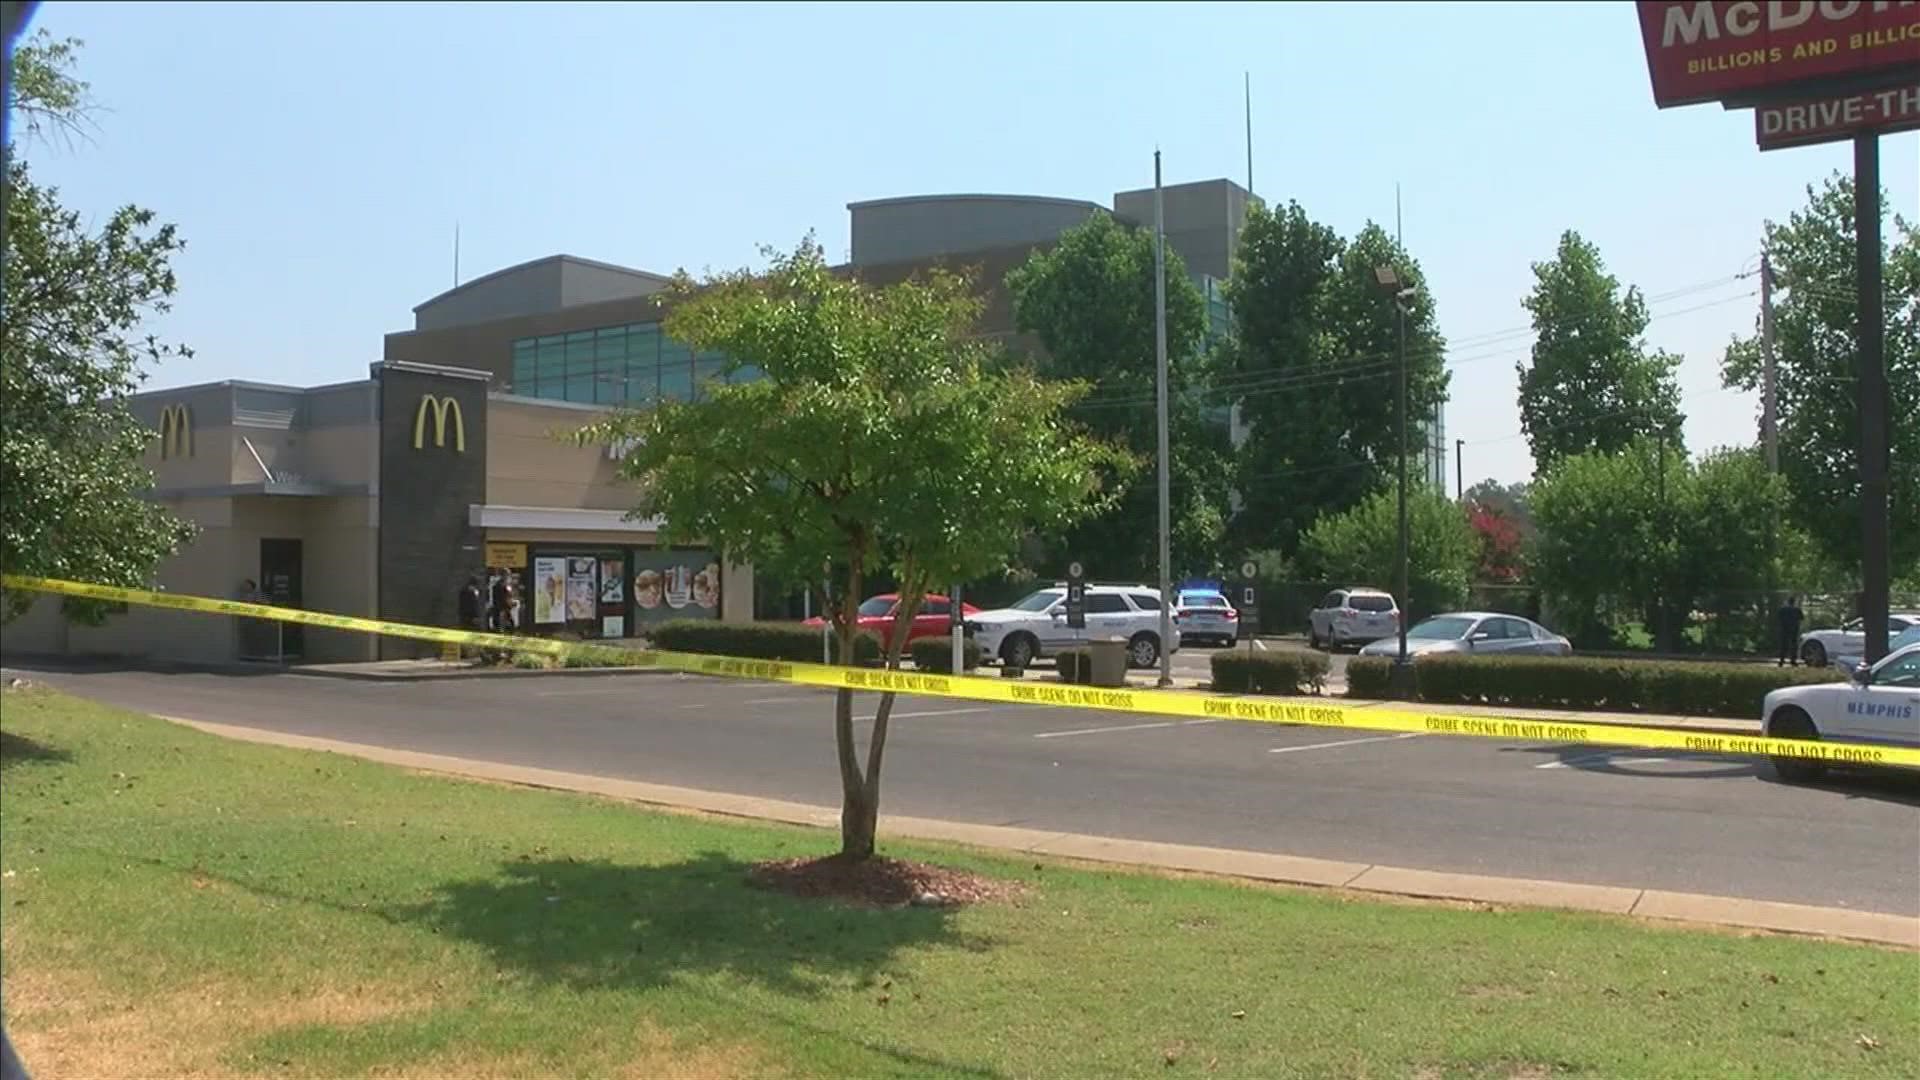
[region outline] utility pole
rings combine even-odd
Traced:
[[[1761,344],[1763,363],[1763,396],[1762,433],[1766,462],[1769,472],[1779,472],[1777,415],[1776,364],[1774,340],[1772,291],[1774,282],[1769,253],[1763,251],[1760,268],[1761,322]]]
[[[1161,672],[1158,682],[1161,687],[1172,686],[1172,649],[1173,645],[1170,537],[1170,474],[1168,360],[1166,302],[1165,239],[1160,150],[1154,153],[1155,307],[1155,327],[1158,437],[1159,583],[1161,596],[1159,630]]]
[[[1464,503],[1463,450],[1465,440],[1460,438],[1456,438],[1456,497],[1457,501]]]
[[[1410,542],[1408,504],[1408,376],[1406,318],[1406,304],[1409,298],[1403,294],[1395,297],[1399,344],[1398,403],[1399,433],[1397,587],[1403,609],[1399,614],[1398,647],[1398,663],[1403,668],[1409,661],[1407,633],[1411,609],[1409,555]]]
[[[1864,652],[1866,663],[1876,663],[1887,654],[1890,577],[1889,471],[1890,467],[1888,395],[1884,349],[1879,148],[1877,131],[1855,135],[1855,225],[1858,298],[1858,403],[1861,439],[1861,518],[1863,529],[1862,565]]]

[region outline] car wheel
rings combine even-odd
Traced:
[[[1322,646],[1322,641],[1319,635],[1316,627],[1310,626],[1310,647],[1314,649],[1320,649]]]
[[[1818,742],[1819,735],[1808,714],[1796,707],[1788,706],[1777,711],[1769,733],[1776,738]],[[1775,756],[1769,759],[1780,780],[1797,783],[1816,780],[1826,772],[1824,762],[1795,757]]]
[[[1028,634],[1015,634],[1006,640],[1001,646],[1001,657],[1003,664],[1009,667],[1024,669],[1029,666],[1037,654],[1037,642]]]
[[[1818,640],[1810,640],[1803,644],[1801,651],[1801,658],[1809,667],[1824,668],[1828,663],[1828,656],[1825,648]]]
[[[1149,668],[1158,663],[1160,656],[1159,641],[1155,635],[1148,633],[1140,633],[1130,640],[1128,654],[1131,665],[1137,668]]]

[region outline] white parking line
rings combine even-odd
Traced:
[[[1279,754],[1340,747],[1385,741],[1390,741],[1421,737],[1425,732],[1411,732],[1398,734],[1283,747],[1269,749],[1268,753]]]
[[[1547,769],[1572,767],[1584,763],[1610,759],[1622,753],[1635,753],[1630,749],[1623,748],[1551,761],[1533,766],[1537,769]],[[1632,764],[1665,763],[1681,759],[1666,757],[1642,757],[1636,756],[1629,759]]]
[[[776,704],[794,703],[819,700],[823,695],[823,693],[800,695],[791,695],[743,700],[734,704],[747,705]]]
[[[1263,642],[1256,638],[1253,643],[1256,648],[1261,651],[1267,651],[1267,647]]]
[[[1072,728],[1063,732],[1040,732],[1032,738],[1065,738],[1071,734],[1106,734],[1106,732],[1143,732],[1149,728],[1189,728],[1198,724],[1216,724],[1220,721],[1161,721],[1155,724],[1117,724],[1108,728]]]
[[[892,712],[891,719],[942,716],[996,711],[994,706],[982,706],[947,709],[900,712]],[[870,722],[875,717],[870,716],[858,718]]]

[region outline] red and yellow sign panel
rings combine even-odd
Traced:
[[[1831,80],[1920,65],[1920,0],[1662,0],[1640,0],[1637,6],[1656,104],[1661,108],[1784,89],[1817,80]]]

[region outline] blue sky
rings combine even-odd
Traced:
[[[74,207],[99,216],[130,200],[153,208],[187,237],[176,308],[155,326],[197,353],[152,373],[154,387],[239,377],[306,385],[362,377],[387,332],[411,327],[411,307],[451,284],[453,226],[460,221],[464,277],[559,251],[660,271],[752,264],[760,244],[790,246],[811,228],[837,259],[848,245],[846,202],[895,195],[977,190],[1110,200],[1113,192],[1151,184],[1151,151],[1163,150],[1168,182],[1246,176],[1241,73],[1252,72],[1255,191],[1270,201],[1294,200],[1347,235],[1371,218],[1390,225],[1400,182],[1407,243],[1429,275],[1455,370],[1448,436],[1466,438],[1466,475],[1520,480],[1532,471],[1514,400],[1532,261],[1548,257],[1566,227],[1597,241],[1614,272],[1654,298],[1650,342],[1686,354],[1681,383],[1693,449],[1752,439],[1755,401],[1717,389],[1720,347],[1755,324],[1754,278],[1761,223],[1802,205],[1804,186],[1852,163],[1846,144],[1758,154],[1750,115],[1709,106],[1653,108],[1631,4],[1604,3],[1165,5],[43,4],[35,25],[86,40],[81,69],[103,107],[91,144],[30,149],[37,171]],[[1883,138],[1883,172],[1894,208],[1912,218],[1920,208],[1920,134]]]

